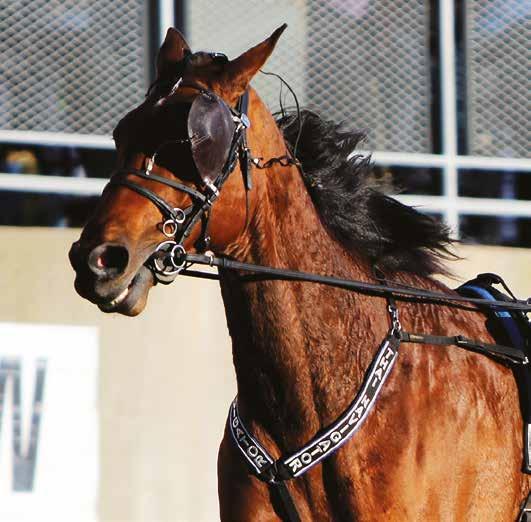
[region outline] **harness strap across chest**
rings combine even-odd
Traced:
[[[237,398],[231,403],[227,423],[234,442],[240,453],[258,478],[277,491],[283,507],[284,513],[283,519],[289,522],[299,522],[300,518],[285,481],[301,476],[318,463],[332,455],[356,433],[366,420],[395,364],[401,342],[447,345],[454,345],[492,357],[502,362],[514,365],[517,371],[527,376],[525,392],[530,393],[528,358],[523,348],[474,341],[461,336],[443,336],[407,333],[402,330],[394,297],[387,295],[388,309],[391,320],[391,326],[366,372],[361,385],[352,403],[335,421],[315,435],[310,441],[301,448],[275,460],[246,427],[239,413]],[[531,472],[529,465],[530,447],[530,434],[526,424],[524,452],[524,472]]]

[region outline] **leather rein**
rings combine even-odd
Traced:
[[[366,373],[361,386],[353,401],[337,420],[314,436],[306,445],[296,451],[275,460],[245,426],[238,412],[237,398],[231,405],[227,423],[235,444],[255,475],[270,486],[279,499],[283,518],[292,522],[300,521],[300,516],[284,482],[299,476],[334,452],[355,434],[366,419],[395,363],[401,342],[452,345],[481,353],[508,365],[526,367],[529,362],[526,352],[517,348],[472,340],[460,335],[438,336],[403,332],[394,298],[455,306],[466,304],[486,309],[519,311],[525,313],[531,312],[531,300],[497,301],[432,291],[389,283],[382,277],[375,275],[377,283],[372,283],[286,269],[240,262],[207,252],[209,244],[208,225],[211,207],[218,197],[223,185],[239,161],[246,191],[252,188],[250,171],[253,165],[258,168],[267,168],[276,163],[282,166],[300,165],[296,158],[296,152],[262,162],[260,158],[253,158],[247,144],[246,131],[251,124],[247,116],[248,92],[244,92],[235,109],[230,108],[235,126],[231,142],[223,168],[214,181],[202,183],[200,190],[171,179],[153,174],[152,170],[158,153],[162,147],[172,143],[188,143],[194,138],[164,142],[148,160],[145,169],[120,169],[114,172],[109,184],[126,187],[151,201],[161,212],[164,218],[160,228],[164,238],[146,264],[152,272],[156,282],[169,285],[179,274],[210,279],[219,279],[219,274],[190,270],[193,265],[204,265],[248,274],[240,276],[248,280],[269,279],[312,282],[386,298],[390,322],[389,329]],[[131,176],[165,185],[187,194],[193,202],[186,209],[176,208],[152,191],[132,181]],[[183,244],[200,220],[202,224],[200,236],[194,245],[198,253],[187,253]],[[201,95],[216,97],[214,93],[200,86],[192,84],[185,86],[197,89]]]

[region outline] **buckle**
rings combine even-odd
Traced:
[[[219,189],[211,182],[206,182],[205,186],[207,190],[207,199],[209,204],[216,200],[219,195]]]
[[[247,115],[248,114],[242,113],[241,112],[240,119],[240,120],[242,124],[246,129],[250,128],[251,124],[250,120]]]
[[[468,345],[463,335],[456,335],[454,338],[457,346],[461,346]]]
[[[388,304],[387,308],[390,315],[391,315],[391,319],[392,325],[391,333],[398,337],[400,336],[401,328],[402,330],[401,324],[399,318],[399,314],[398,310],[394,305]]]

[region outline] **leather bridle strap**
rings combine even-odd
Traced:
[[[144,170],[132,169],[120,169],[112,173],[111,184],[116,176],[133,175],[149,181],[157,182],[168,186],[172,188],[186,193],[194,199],[203,202],[207,199],[204,194],[188,186],[171,179],[165,178],[152,173],[148,174]],[[121,184],[120,182],[115,184]]]
[[[249,150],[247,143],[246,127],[242,132],[240,155],[240,166],[246,191],[252,190],[252,185],[251,164]],[[239,99],[236,108],[239,114],[243,115],[247,118],[249,99],[248,90]],[[251,122],[247,122],[249,126]]]
[[[185,256],[188,263],[215,266],[222,269],[237,270],[274,277],[280,279],[314,282],[336,287],[354,290],[360,292],[384,297],[391,295],[398,297],[413,297],[422,302],[430,302],[452,304],[452,302],[459,303],[467,303],[493,309],[517,310],[524,312],[531,312],[531,300],[525,300],[504,301],[484,299],[411,288],[386,284],[376,284],[362,281],[352,280],[299,271],[278,268],[236,261],[226,258],[203,254],[189,254]],[[183,270],[184,275],[195,275]]]
[[[126,187],[151,201],[155,205],[158,207],[162,214],[173,219],[177,217],[172,207],[156,194],[148,189],[132,182],[126,179],[124,179],[113,177],[110,182],[110,185],[118,185]]]
[[[449,336],[409,333],[401,331],[401,341],[403,342],[436,345],[453,345],[499,359],[514,365],[528,365],[528,358],[522,350],[509,346],[480,342],[467,338],[461,335]]]

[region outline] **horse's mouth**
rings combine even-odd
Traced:
[[[145,307],[149,290],[154,284],[152,272],[146,266],[141,266],[139,270],[128,285],[115,297],[111,300],[105,301],[100,300],[96,303],[100,310],[106,313],[119,313],[129,316],[137,316]]]

